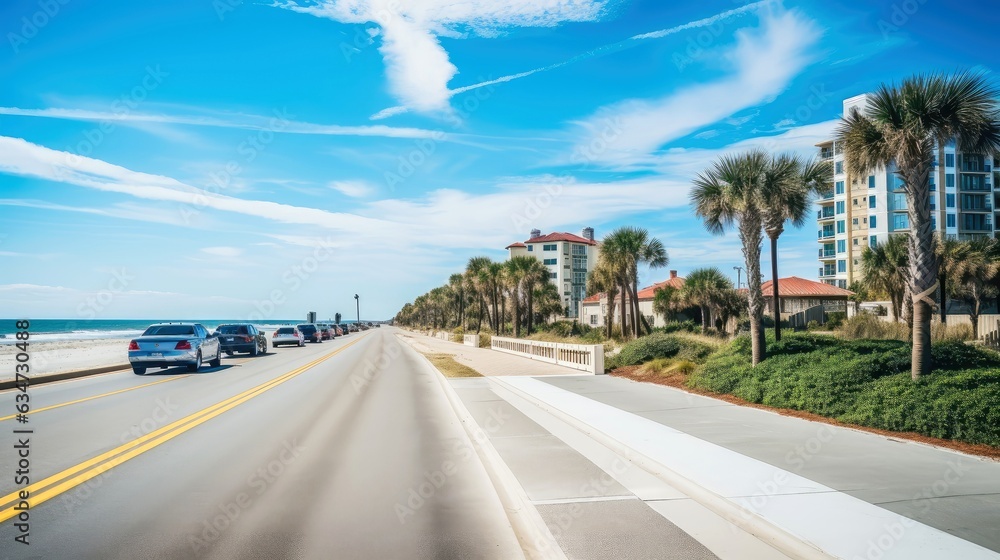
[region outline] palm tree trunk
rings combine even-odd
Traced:
[[[481,331],[481,326],[483,315],[485,311],[485,299],[480,293],[479,302],[479,313],[477,318],[477,322],[476,331],[478,335]]]
[[[624,338],[628,338],[627,321],[627,312],[626,295],[628,292],[625,281],[618,282],[620,286],[621,302],[620,310],[621,318],[621,333]]]
[[[629,287],[630,289],[630,297],[632,298],[633,320],[633,333],[636,338],[640,337],[642,333],[641,325],[639,304],[637,294],[637,281],[633,281]]]
[[[777,250],[778,236],[774,235],[770,236],[771,267],[772,281],[771,289],[772,293],[773,315],[774,323],[775,341],[781,341],[781,325],[780,327],[781,318],[779,292],[778,267],[777,260]]]
[[[942,325],[946,325],[947,306],[946,293],[946,282],[947,274],[945,273],[939,274],[940,314],[940,318]]]
[[[748,292],[748,311],[750,322],[752,349],[752,363],[754,367],[766,358],[766,344],[765,335],[762,323],[763,309],[763,299],[761,289],[760,263],[762,240],[762,225],[759,216],[745,214],[740,221],[740,236],[747,274]]]
[[[699,306],[701,315],[701,334],[706,336],[707,332],[707,327],[710,320],[710,316],[707,305],[703,304]]]
[[[529,286],[527,289],[527,314],[526,323],[527,329],[526,333],[528,337],[532,334],[533,320],[533,296],[532,298],[533,287]]]
[[[934,252],[934,241],[929,212],[929,183],[928,178],[931,161],[931,150],[927,147],[920,156],[920,161],[901,162],[900,169],[910,171],[903,178],[907,187],[908,209],[911,230],[910,243],[910,266],[911,288],[909,298],[913,306],[913,339],[911,369],[911,377],[915,380],[931,372],[931,357],[930,353],[931,341],[930,323],[933,301],[931,296],[938,287],[936,256]]]

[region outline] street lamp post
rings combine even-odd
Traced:
[[[743,267],[737,266],[732,267],[737,271],[737,289],[739,289],[741,284],[741,273],[743,269]]]
[[[356,300],[357,314],[357,322],[360,326],[360,302],[359,295],[355,293],[354,298]]]

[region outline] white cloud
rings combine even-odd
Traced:
[[[201,249],[201,252],[213,256],[228,258],[233,258],[241,256],[243,252],[242,249],[234,247],[219,246],[217,247],[206,247]]]
[[[332,189],[337,191],[346,196],[354,198],[362,198],[370,195],[375,192],[375,188],[366,182],[362,181],[333,181],[328,186]]]
[[[320,0],[307,4],[290,1],[277,5],[287,9],[345,23],[376,23],[380,28],[381,45],[379,49],[384,59],[390,92],[406,107],[422,112],[449,112],[449,99],[453,94],[447,84],[458,71],[437,37],[463,37],[469,34],[490,37],[507,28],[518,27],[550,27],[565,22],[595,21],[603,14],[608,0],[519,0],[511,2],[498,2],[494,0],[430,0],[414,1],[384,0]]]
[[[168,124],[256,130],[266,130],[276,133],[315,135],[377,137],[450,140],[453,136],[436,130],[378,125],[352,126],[328,125],[297,121],[291,116],[279,111],[272,116],[237,114],[221,114],[208,116],[149,114],[132,112],[124,113],[68,108],[27,109],[14,107],[0,107],[0,115],[35,117],[90,122],[106,122],[141,127],[152,124]]]
[[[685,88],[659,99],[649,100],[631,99],[603,108],[590,118],[577,124],[584,130],[583,139],[574,151],[573,162],[586,161],[610,164],[624,164],[648,156],[670,141],[684,136],[704,126],[720,121],[742,110],[764,103],[781,93],[810,60],[809,51],[821,34],[814,23],[794,10],[764,15],[760,29],[742,29],[736,32],[737,43],[725,56],[732,65],[734,73],[718,80]],[[593,149],[596,143],[602,149]]]

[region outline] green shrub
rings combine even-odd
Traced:
[[[909,328],[905,323],[884,321],[871,314],[865,313],[860,313],[843,322],[837,333],[842,337],[848,339],[871,339],[909,341],[911,337]]]
[[[808,411],[851,423],[887,430],[916,432],[930,436],[1000,446],[1000,352],[956,342],[938,342],[931,347],[934,371],[915,382],[910,377],[910,345],[896,340],[848,340],[836,337],[803,334],[783,337],[781,342],[769,341],[767,358],[756,367],[750,367],[750,338],[740,337],[714,354],[687,379],[690,386],[721,393],[732,394],[748,401],[776,407]]]
[[[696,332],[700,331],[700,326],[693,320],[688,320],[684,321],[672,321],[668,322],[662,327],[658,327],[654,329],[654,332],[661,332],[667,334],[678,332]]]
[[[491,334],[485,331],[480,331],[480,337],[479,348],[491,348]]]
[[[826,314],[827,316],[827,321],[826,325],[827,329],[833,330],[839,328],[843,323],[846,318],[846,312],[831,312]]]
[[[605,340],[603,332],[599,329],[591,329],[585,334],[581,335],[581,340],[586,344],[602,344]]]
[[[638,338],[625,344],[617,355],[613,357],[618,366],[638,365],[657,358],[672,358],[680,351],[681,345],[676,337],[659,333],[655,333],[650,335]]]
[[[806,325],[806,329],[810,331],[819,330],[823,327],[822,326],[818,321],[814,320],[810,320]]]

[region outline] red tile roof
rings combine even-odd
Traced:
[[[523,243],[515,242],[505,247],[505,249],[516,248],[523,248],[527,246]]]
[[[670,286],[680,290],[684,283],[684,278],[680,277],[675,277],[641,289],[636,293],[640,301],[653,299],[656,289],[667,286]],[[602,297],[606,297],[603,292],[587,297],[582,302],[586,304],[599,302]]]
[[[855,294],[851,291],[828,284],[809,280],[793,276],[779,279],[778,287],[779,289],[779,297],[847,297]],[[762,291],[764,296],[769,297],[771,293],[771,281],[763,282]]]
[[[657,283],[651,286],[642,289],[637,292],[637,296],[640,301],[645,300],[653,299],[656,289],[669,286],[678,289],[682,288],[684,284],[684,278],[680,277],[676,277]],[[780,282],[779,284],[779,290],[780,288]]]
[[[565,232],[556,232],[524,241],[527,243],[543,243],[557,241],[564,241],[592,245],[597,245],[597,242],[580,236]]]
[[[594,303],[599,302],[604,295],[603,291],[602,293],[598,293],[588,297],[583,300],[582,299],[583,303]]]

